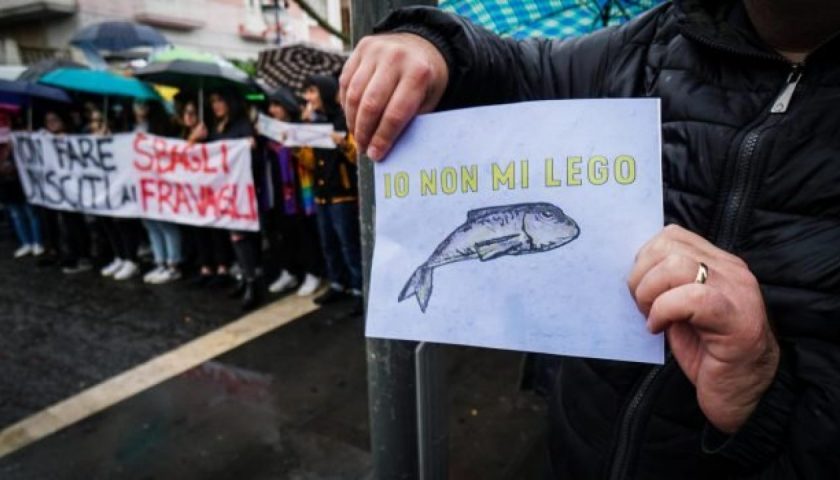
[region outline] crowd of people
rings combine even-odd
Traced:
[[[240,298],[245,311],[260,305],[266,289],[273,293],[295,292],[301,296],[315,295],[325,284],[327,288],[313,299],[319,305],[348,300],[359,314],[362,309],[360,240],[357,197],[356,148],[337,98],[338,83],[335,77],[314,75],[308,79],[302,99],[283,86],[267,95],[263,104],[248,103],[235,89],[208,92],[206,108],[199,108],[196,92],[180,92],[175,98],[175,115],[169,114],[160,102],[115,104],[105,112],[93,101],[81,102],[75,107],[42,108],[37,116],[41,123],[35,127],[56,135],[79,133],[99,135],[136,131],[183,139],[190,143],[211,142],[224,139],[250,139],[253,177],[260,217],[259,232],[188,226],[159,220],[115,218],[46,208],[28,203],[17,172],[10,143],[0,143],[0,203],[8,213],[20,244],[13,254],[14,258],[37,257],[39,267],[57,266],[64,275],[76,275],[99,268],[98,273],[119,282],[138,278],[150,285],[170,284],[192,273],[187,281],[199,288],[228,288],[231,298]],[[257,134],[254,124],[260,111],[282,122],[327,123],[333,125],[332,139],[338,148],[289,147]],[[268,283],[266,273],[277,271],[277,278]],[[144,272],[145,258],[152,262]]]

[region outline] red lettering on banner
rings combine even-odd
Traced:
[[[216,168],[211,166],[211,159],[207,145],[202,145],[203,163],[203,171],[206,173],[217,173],[218,171]]]
[[[171,142],[163,137],[158,137],[139,132],[134,135],[133,148],[135,155],[133,165],[139,172],[155,172],[159,174],[168,174],[182,171],[196,173],[216,174],[221,173],[227,175],[231,173],[231,151],[230,146],[227,142],[219,143],[218,146],[205,144],[189,145],[181,141]]]
[[[163,213],[164,209],[164,205],[168,205],[170,207],[170,211],[174,211],[174,205],[171,200],[172,192],[172,185],[168,182],[164,180],[158,180],[158,209],[159,213]]]
[[[191,186],[187,185],[176,184],[175,194],[175,202],[174,209],[175,213],[180,213],[181,209],[185,207],[186,211],[192,215],[193,211],[187,198],[186,190]]]
[[[222,143],[220,147],[222,156],[222,168],[224,173],[227,174],[230,172],[228,158],[228,148],[227,143]]]
[[[138,155],[148,158],[148,163],[144,165],[138,162],[138,158],[136,156],[133,162],[135,168],[141,171],[148,171],[153,168],[154,160],[154,156],[150,153],[142,149],[141,148],[141,144],[149,137],[141,132],[140,132],[135,135],[133,146],[134,152]]]
[[[234,196],[236,191],[236,185],[228,184],[223,184],[217,193],[217,205],[219,208],[219,215],[222,217],[228,217],[234,219],[238,219],[237,213],[235,207],[235,200]]]
[[[151,178],[140,178],[141,203],[144,211],[155,209],[162,215],[169,213],[176,215],[185,213],[218,220],[222,219],[256,221],[258,217],[256,205],[256,194],[252,185],[243,190],[236,184],[225,184],[216,189],[208,185],[193,186],[193,185]],[[241,200],[245,200],[248,204],[243,211],[238,210]],[[245,198],[240,197],[244,194]]]
[[[218,207],[216,203],[216,198],[211,186],[202,185],[199,190],[199,195],[200,199],[198,209],[200,216],[207,216],[209,210],[214,211],[213,216],[218,217]]]
[[[252,221],[256,221],[258,217],[257,210],[257,203],[255,187],[252,185],[248,185],[247,188],[248,214],[245,218]]]
[[[153,181],[155,180],[147,178],[140,178],[141,201],[141,205],[144,212],[148,211],[148,199],[154,196],[154,192],[148,188]]]
[[[190,163],[188,154],[189,146],[185,145],[179,148],[176,144],[171,149],[172,163],[175,168],[178,168],[179,165],[186,171],[194,172],[195,171]]]
[[[153,149],[155,153],[155,159],[158,173],[167,173],[173,171],[173,163],[170,156],[167,151],[167,144],[166,140],[160,137],[155,137],[153,141]],[[164,162],[169,158],[168,164]]]

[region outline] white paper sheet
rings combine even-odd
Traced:
[[[335,149],[336,145],[331,136],[334,131],[333,124],[315,124],[282,122],[274,119],[263,114],[259,114],[257,124],[257,130],[260,134],[279,142],[288,147],[298,147],[309,146],[315,148]]]
[[[663,363],[664,338],[650,334],[627,289],[626,280],[639,247],[661,230],[663,225],[659,99],[541,101],[444,112],[419,117],[411,124],[385,162],[375,166],[376,213],[375,246],[366,330],[368,336],[469,345],[585,357]]]

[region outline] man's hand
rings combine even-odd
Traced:
[[[640,250],[627,284],[641,312],[647,316],[647,328],[654,333],[665,331],[674,357],[683,371],[696,387],[698,402],[708,420],[720,431],[730,434],[738,430],[753,411],[774,377],[779,361],[779,347],[768,323],[763,300],[757,281],[741,259],[718,248],[698,235],[676,226],[668,226]],[[700,261],[708,266],[709,274],[705,284],[695,283]]]
[[[398,33],[364,37],[359,43],[344,68],[340,78],[340,100],[345,112],[349,127],[362,151],[375,160],[381,160],[391,148],[395,140],[415,115],[432,111],[439,102],[445,90],[448,80],[447,65],[441,53],[429,42],[417,35],[406,33]]]

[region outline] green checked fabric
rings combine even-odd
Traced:
[[[606,25],[616,25],[624,22],[662,2],[664,0],[539,0],[535,1],[515,0],[440,0],[439,7],[467,18],[476,23],[501,35],[515,38],[542,37],[562,38],[589,33],[598,29]]]

